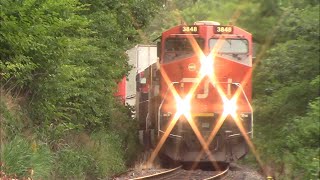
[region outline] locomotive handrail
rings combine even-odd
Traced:
[[[245,98],[247,103],[248,103],[251,113],[251,131],[247,132],[247,134],[251,134],[251,138],[253,138],[253,109],[244,90],[241,85],[241,83],[230,83],[234,85],[235,85],[241,89],[242,93],[243,94]],[[229,135],[228,137],[238,136],[242,134],[231,134],[233,135]],[[220,84],[229,84],[229,82],[217,82]]]
[[[242,93],[243,94],[245,98],[247,103],[248,103],[251,113],[251,131],[247,132],[247,134],[251,134],[251,138],[253,138],[253,109],[248,99],[248,98],[241,85],[241,83],[230,83],[234,85],[235,85],[241,89]],[[227,137],[230,137],[239,136],[242,134],[232,134]],[[220,82],[220,84],[225,84],[229,82],[227,82]]]
[[[182,136],[173,134],[168,134],[171,136],[175,137],[182,138]],[[165,132],[161,130],[158,130],[158,132],[160,132],[164,134]]]
[[[237,133],[238,134],[233,134],[227,136],[230,137],[241,136],[241,134]],[[252,134],[252,131],[248,132],[246,133],[248,134]]]
[[[170,87],[174,85],[174,84],[178,84],[180,82],[171,82],[171,83],[168,87],[164,97],[159,107],[158,111],[158,136],[160,136],[160,133],[159,132],[163,132],[164,133],[161,129],[160,116],[160,112],[165,99],[166,99],[166,97],[169,91]],[[176,136],[178,135],[171,134],[169,135]]]
[[[231,83],[233,84],[240,88],[242,92],[243,93],[246,100],[249,106],[251,113],[251,131],[247,132],[247,134],[251,134],[251,138],[253,138],[253,109],[248,99],[246,94],[243,89],[240,83]]]

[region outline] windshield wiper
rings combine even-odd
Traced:
[[[234,53],[230,54],[233,56],[231,57],[238,59],[236,60],[241,60],[242,59],[239,55],[239,54]]]

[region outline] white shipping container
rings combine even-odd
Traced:
[[[129,64],[133,66],[133,67],[129,73],[126,83],[126,94],[125,103],[126,103],[132,106],[135,105],[136,89],[136,75],[141,72],[145,70],[149,66],[157,61],[157,46],[155,45],[141,45],[139,44],[134,47],[126,52],[128,54],[129,58]]]

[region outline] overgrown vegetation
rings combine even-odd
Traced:
[[[48,147],[42,144],[38,145],[36,141],[30,142],[23,138],[16,135],[12,140],[7,143],[2,150],[2,162],[4,163],[1,170],[9,175],[20,177],[34,177],[35,179],[44,178],[48,178],[50,174],[53,160],[53,156]]]
[[[127,1],[97,0],[93,1],[85,0],[23,0],[19,1],[3,0],[0,3],[0,81],[1,85],[0,108],[0,171],[12,177],[32,177],[36,179],[52,179],[56,178],[69,179],[102,178],[123,170],[126,164],[133,160],[137,150],[135,131],[136,123],[130,119],[129,110],[120,105],[113,97],[116,84],[127,72],[129,68],[125,51],[138,42],[149,42],[159,36],[161,31],[183,22],[192,23],[198,20],[215,20],[224,24],[233,23],[251,32],[259,48],[255,62],[254,80],[255,144],[265,164],[273,168],[278,179],[319,179],[319,121],[320,117],[319,112],[319,1],[315,0],[292,1],[288,0],[231,0],[227,1],[217,0],[189,0],[183,1],[131,0]],[[149,27],[145,28],[157,11],[158,14]]]
[[[255,79],[254,84],[255,90],[255,106],[257,125],[256,131],[258,132],[256,140],[258,146],[264,154],[265,158],[272,157],[273,165],[277,175],[282,178],[317,179],[319,176],[319,158],[320,134],[319,121],[320,117],[319,112],[319,53],[320,48],[319,39],[319,4],[311,1],[306,1],[303,3],[291,4],[286,7],[282,7],[281,11],[285,17],[278,26],[277,36],[275,36],[274,43],[259,64],[255,72]]]
[[[26,177],[32,176],[36,179],[60,178],[65,179],[104,178],[122,170],[134,157],[137,147],[134,131],[135,121],[131,119],[127,109],[114,98],[115,89],[118,81],[130,70],[125,51],[143,39],[140,33],[154,15],[160,5],[158,1],[141,0],[115,1],[58,0],[52,1],[24,0],[20,1],[2,0],[0,4],[0,75],[1,89],[0,150],[1,154],[0,161],[2,165],[0,171],[5,173],[9,176]],[[123,126],[119,127],[120,121]]]

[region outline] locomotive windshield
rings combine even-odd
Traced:
[[[195,54],[189,39],[185,38],[167,38],[165,42],[164,63],[165,62],[170,62],[178,59],[185,58],[189,57]],[[196,41],[201,49],[203,50],[204,44],[204,40],[200,38],[195,38]]]
[[[210,38],[209,43],[210,50],[214,48],[218,48],[217,52],[222,53],[248,53],[248,41],[244,39],[211,39]]]
[[[236,61],[243,64],[250,65],[249,54],[248,55],[249,50],[248,45],[248,41],[245,39],[218,39],[214,38],[216,39],[210,39],[209,42],[209,47],[211,51],[214,47],[216,50],[217,54],[221,56],[231,60]]]

